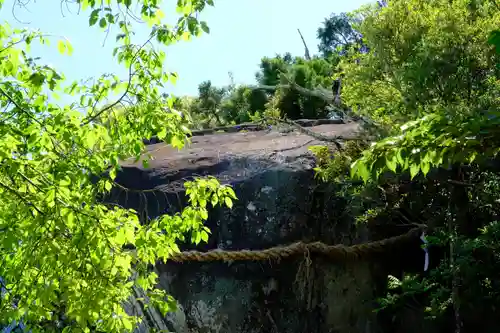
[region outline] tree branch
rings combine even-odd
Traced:
[[[298,32],[302,40],[305,50],[305,56],[306,60],[311,60],[311,58],[308,47],[300,31],[300,29],[297,29]]]
[[[312,137],[320,141],[329,142],[334,144],[338,150],[342,150],[342,146],[340,141],[345,141],[349,140],[354,141],[364,141],[368,138],[353,137],[335,136],[327,136],[313,131],[308,129],[301,126],[295,122],[290,120],[271,117],[265,118],[272,121],[277,122],[283,123],[294,127],[300,132],[304,134]]]
[[[98,112],[94,115],[89,117],[86,121],[83,122],[83,126],[87,125],[96,119],[105,112],[111,109],[121,103],[122,99],[128,94],[131,87],[131,83],[133,76],[132,72],[132,68],[139,53],[156,35],[156,31],[151,35],[146,42],[142,44],[139,48],[134,54],[128,69],[129,69],[129,74],[128,83],[126,88],[122,95],[113,103],[105,107]]]

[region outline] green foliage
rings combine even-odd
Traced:
[[[276,86],[281,82],[280,78],[281,72],[286,72],[289,67],[294,63],[294,59],[290,53],[286,53],[285,55],[281,56],[279,54],[272,58],[267,57],[263,57],[259,66],[260,70],[255,74],[257,82],[262,85],[272,86]]]
[[[221,111],[227,122],[231,122],[239,124],[251,121],[253,116],[264,111],[268,98],[264,91],[256,89],[252,89],[247,86],[241,85],[229,91],[228,97],[223,102],[221,106]]]
[[[212,85],[211,81],[205,81],[199,85],[199,95],[194,98],[183,97],[177,100],[176,106],[179,110],[188,114],[190,118],[191,122],[190,126],[200,129],[230,124],[249,122],[256,113],[264,112],[268,97],[262,90],[252,89],[244,85],[236,86],[233,84],[219,88]]]
[[[196,14],[206,6],[214,3],[210,0],[178,1],[177,11],[180,15],[175,28],[162,23],[161,1],[111,1],[104,4],[80,0],[81,10],[89,14],[89,25],[103,28],[112,25],[120,29],[113,54],[117,62],[129,69],[130,76],[124,79],[113,75],[104,75],[88,85],[65,82],[63,73],[40,63],[30,56],[29,47],[34,43],[47,44],[51,38],[34,31],[14,29],[4,22],[0,28],[0,88],[0,132],[2,139],[0,143],[0,274],[5,284],[6,291],[0,304],[0,325],[23,319],[33,332],[61,331],[51,324],[62,312],[66,318],[62,332],[131,332],[139,318],[126,314],[123,307],[130,297],[133,288],[143,289],[149,299],[149,304],[158,307],[165,313],[172,305],[172,299],[156,287],[158,277],[148,267],[178,251],[177,243],[190,231],[194,243],[207,240],[209,230],[202,224],[207,218],[207,203],[231,206],[235,194],[228,186],[220,186],[215,179],[199,179],[187,184],[191,205],[179,214],[161,216],[142,226],[135,211],[102,205],[98,199],[112,188],[122,160],[131,157],[139,158],[144,150],[143,140],[155,135],[174,147],[182,148],[186,139],[188,118],[172,109],[175,99],[161,95],[160,89],[167,81],[175,79],[177,75],[163,71],[164,52],[156,49],[150,41],[160,45],[167,45],[196,36],[208,30],[205,23],[198,21]],[[139,8],[141,18],[152,27],[148,42],[140,45],[132,43],[134,26],[131,14],[134,8]],[[77,102],[65,107],[51,103],[52,98],[64,94],[75,96]],[[57,41],[57,49],[64,54],[72,54],[71,45],[66,41]],[[121,96],[115,103],[106,102],[112,92]],[[128,98],[130,105],[122,106]],[[119,10],[117,4],[128,10]]]
[[[374,143],[362,152],[351,166],[351,175],[364,181],[367,186],[395,186],[400,189],[406,185],[401,181],[407,174],[413,186],[425,186],[427,194],[411,200],[406,195],[391,204],[379,205],[366,220],[387,219],[387,215],[399,214],[408,201],[414,214],[422,215],[415,207],[426,207],[423,211],[431,210],[432,222],[426,221],[432,232],[431,241],[436,245],[451,249],[442,262],[425,277],[421,274],[405,275],[402,281],[391,278],[388,295],[380,300],[381,308],[394,310],[409,306],[423,307],[431,318],[444,317],[451,309],[458,326],[463,321],[474,324],[478,313],[495,318],[500,299],[496,292],[498,269],[496,259],[499,248],[497,243],[498,223],[498,211],[493,203],[498,198],[497,173],[486,177],[483,168],[488,160],[497,158],[500,146],[498,129],[499,91],[499,39],[500,11],[495,1],[473,1],[463,0],[447,1],[393,0],[385,7],[365,6],[354,14],[363,19],[355,28],[361,32],[368,48],[368,54],[350,50],[339,66],[344,82],[342,100],[357,113],[373,119],[388,136]],[[449,177],[457,176],[445,170],[462,170],[460,166],[469,166],[460,174],[471,182],[450,188]],[[427,180],[432,170],[437,181]],[[455,193],[464,193],[460,198]],[[444,197],[454,198],[443,201]]]
[[[360,29],[370,49],[369,54],[354,54],[360,64],[349,60],[343,61],[344,87],[342,99],[359,113],[367,115],[383,124],[390,124],[393,136],[380,141],[363,154],[362,158],[353,165],[353,174],[365,180],[379,176],[385,171],[409,171],[412,177],[421,172],[425,175],[434,167],[450,165],[457,162],[471,163],[479,157],[495,156],[497,152],[495,137],[497,118],[499,82],[498,73],[493,64],[499,60],[489,42],[496,41],[491,32],[500,23],[500,12],[491,1],[475,2],[472,7],[469,1],[434,1],[427,3],[416,0],[391,1],[388,7],[379,9],[367,7]],[[405,121],[409,121],[399,128],[392,126]]]
[[[427,225],[431,234],[428,239],[434,247],[449,249],[440,263],[428,273],[402,274],[401,279],[389,275],[388,295],[379,299],[380,310],[397,312],[402,308],[423,308],[430,319],[446,318],[451,313],[458,326],[463,322],[481,331],[489,318],[497,318],[500,301],[498,293],[498,237],[499,227],[498,218],[498,199],[500,191],[498,173],[485,172],[485,166],[497,160],[500,146],[499,123],[500,61],[500,9],[494,1],[394,0],[383,6],[367,5],[348,15],[331,15],[318,31],[322,52],[336,68],[331,75],[342,80],[342,102],[356,113],[370,119],[372,137],[379,138],[370,145],[347,143],[342,151],[331,152],[328,146],[309,147],[317,159],[316,178],[336,184],[337,195],[348,201],[348,214],[355,215],[355,221],[376,225]],[[447,170],[459,171],[465,182],[454,183],[449,179],[458,176]],[[272,97],[278,101],[286,100],[285,94]],[[351,39],[342,37],[348,33],[355,34]],[[356,179],[364,180],[359,186]]]
[[[370,134],[379,139],[350,153],[338,150],[333,155],[327,146],[310,147],[317,159],[316,176],[323,180],[338,184],[356,220],[371,225],[401,226],[428,225],[430,245],[446,250],[442,261],[427,273],[402,274],[401,279],[389,275],[388,294],[379,299],[380,310],[391,311],[397,315],[400,308],[423,308],[430,319],[453,318],[457,327],[465,323],[481,332],[496,325],[488,318],[497,318],[500,299],[497,291],[499,283],[498,247],[498,200],[500,190],[498,173],[485,172],[486,166],[497,163],[500,144],[499,121],[499,101],[500,9],[495,1],[441,0],[392,0],[384,6],[367,5],[348,15],[332,15],[319,30],[323,52],[329,56],[342,54],[334,77],[342,79],[342,101],[356,113],[370,119],[375,131]],[[360,33],[364,37],[351,47],[342,46],[342,30]],[[466,181],[456,183],[453,179],[459,176]],[[355,185],[355,179],[362,179],[365,184]]]
[[[289,53],[283,56],[279,55],[273,58],[264,57],[261,61],[260,70],[256,75],[256,79],[259,86],[253,87],[244,85],[236,86],[232,83],[227,86],[219,88],[212,85],[210,81],[205,81],[199,85],[199,94],[191,103],[183,105],[178,104],[182,111],[191,115],[194,127],[203,128],[247,122],[257,119],[261,119],[264,114],[274,117],[284,116],[290,119],[307,118],[311,119],[324,118],[328,116],[327,102],[323,99],[316,96],[305,95],[290,86],[291,82],[311,91],[317,88],[331,89],[332,83],[333,69],[340,59],[333,57],[326,59],[317,57],[310,60],[306,60],[300,57],[292,57]]]
[[[317,37],[320,41],[318,48],[324,57],[327,58],[335,54],[340,54],[355,45],[361,43],[361,35],[353,27],[353,17],[344,12],[339,14],[333,14],[329,17],[325,19],[321,27],[318,28],[317,33]]]
[[[312,146],[308,148],[316,157],[317,166],[314,168],[315,176],[325,182],[342,182],[350,178],[349,172],[351,164],[360,157],[361,153],[365,150],[366,146],[364,142],[355,140],[357,141],[350,141],[346,142],[342,150],[333,152],[328,146]]]
[[[384,171],[397,172],[409,171],[413,179],[420,172],[425,176],[431,169],[443,166],[448,167],[458,163],[480,163],[489,158],[496,157],[499,151],[498,132],[499,117],[498,111],[494,111],[483,114],[467,116],[456,114],[451,109],[447,115],[437,113],[429,115],[401,126],[401,135],[387,138],[378,142],[365,151],[362,157],[352,164],[352,174],[361,178],[366,181],[372,178],[378,178]]]
[[[201,82],[198,88],[199,92],[199,99],[198,97],[196,108],[210,120],[214,118],[219,125],[223,123],[220,114],[221,114],[220,110],[221,104],[227,92],[226,88],[218,88],[213,86],[210,81]]]
[[[288,68],[285,74],[288,79],[287,81],[282,81],[285,85],[289,80],[300,86],[311,90],[318,87],[329,89],[332,85],[332,81],[334,64],[322,58],[314,58],[309,61],[300,58],[296,58],[292,66]],[[294,119],[307,118],[311,119],[320,118],[326,118],[328,112],[326,108],[327,104],[325,101],[317,97],[305,96],[292,88],[288,88],[280,87],[277,93],[282,93],[278,106],[285,116],[290,119]]]
[[[330,61],[322,58],[314,58],[310,60],[306,60],[300,57],[292,58],[288,53],[284,56],[277,56],[274,58],[263,58],[260,66],[262,71],[257,74],[257,81],[262,85],[277,86],[272,98],[274,97],[273,106],[279,109],[283,115],[290,119],[294,119],[307,118],[311,119],[320,118],[325,118],[328,112],[326,108],[327,103],[321,98],[310,96],[305,96],[298,91],[290,87],[290,81],[306,89],[314,89],[318,87],[322,87],[328,89],[332,86],[332,78],[334,66]]]
[[[477,1],[459,0],[450,2],[445,0],[425,2],[418,0],[397,0],[390,2],[386,8],[380,8],[375,5],[364,8],[357,13],[364,19],[358,28],[369,49],[367,54],[352,53],[350,57],[342,60],[341,69],[344,76],[343,101],[357,112],[370,117],[381,123],[403,122],[416,119],[439,109],[454,107],[470,114],[481,110],[490,109],[498,104],[497,93],[498,89],[497,78],[498,72],[493,65],[499,58],[487,42],[491,31],[498,28],[500,12],[493,1]]]
[[[457,241],[457,253],[455,266],[450,266],[449,259],[444,259],[439,266],[432,270],[427,277],[423,277],[419,274],[406,274],[401,282],[394,276],[388,276],[388,295],[379,299],[379,310],[395,310],[407,307],[416,306],[424,307],[427,319],[433,319],[441,318],[452,306],[452,277],[459,272],[461,281],[460,297],[461,307],[466,318],[468,314],[481,313],[485,318],[496,313],[495,309],[500,301],[500,295],[498,288],[500,281],[497,276],[500,269],[497,258],[500,254],[500,248],[497,241],[500,234],[500,222],[494,221],[482,228],[479,236],[474,238],[460,237]],[[446,243],[447,233],[441,233],[440,237],[434,237],[434,244]]]
[[[427,279],[419,279],[418,275],[412,274],[408,274],[401,280],[394,276],[390,275],[388,277],[388,281],[387,288],[389,291],[388,295],[379,299],[379,311],[393,307],[398,308],[409,306],[409,301],[413,298],[431,290],[435,284],[429,283]],[[401,293],[397,291],[401,289]]]
[[[362,141],[347,141],[341,150],[333,150],[327,146],[310,146],[309,149],[313,154],[316,160],[316,166],[314,167],[315,177],[321,181],[340,185],[336,189],[336,195],[343,198],[348,202],[347,207],[349,207],[345,213],[354,216],[354,223],[364,223],[376,216],[381,212],[381,207],[377,205],[379,198],[377,184],[374,182],[369,182],[361,186],[352,181],[350,175],[350,167],[353,161],[359,158],[361,154],[366,148],[366,143]],[[377,197],[377,200],[372,199]]]

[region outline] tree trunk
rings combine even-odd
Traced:
[[[457,239],[459,235],[463,235],[467,233],[468,225],[467,213],[469,204],[468,202],[467,189],[463,186],[456,185],[450,182],[449,185],[450,197],[449,208],[448,231],[450,239],[449,247],[450,257],[450,269],[452,273],[452,303],[454,312],[455,326],[454,333],[462,333],[463,323],[460,311],[460,292],[459,288],[460,284],[460,270],[458,266],[456,266],[456,252]],[[460,182],[464,182],[464,175],[459,167],[454,167],[452,170],[452,180]]]

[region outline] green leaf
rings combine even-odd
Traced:
[[[107,24],[106,18],[104,17],[102,17],[99,21],[99,26],[102,28],[106,28]]]
[[[73,53],[73,48],[71,44],[67,39],[65,43],[67,53],[71,56]]]
[[[173,85],[175,85],[178,77],[177,73],[175,73],[171,72],[169,77],[170,81]]]
[[[210,30],[206,22],[205,21],[201,21],[200,24],[201,28],[205,33],[209,34],[210,32]]]
[[[411,179],[412,179],[419,173],[420,169],[420,165],[415,163],[411,163],[413,164],[410,164],[410,171]]]
[[[209,237],[207,232],[203,231],[200,232],[202,241],[206,243],[207,242],[208,242]]]
[[[194,232],[193,230],[192,238],[192,242],[197,245],[199,244],[201,240],[201,236],[200,232],[195,230]]]
[[[114,24],[115,22],[115,18],[111,13],[107,13],[106,16],[107,22],[110,24]]]
[[[421,164],[420,167],[423,174],[425,176],[427,175],[430,169],[430,163],[424,160]]]
[[[229,187],[224,188],[226,189],[226,194],[231,198],[235,200],[237,200],[236,194],[235,193],[233,189]]]
[[[131,321],[127,318],[122,318],[122,322],[124,327],[127,331],[132,331],[133,327],[133,325]]]
[[[75,215],[73,211],[71,210],[69,210],[66,216],[67,222],[68,227],[72,228],[70,227],[74,226]]]
[[[395,173],[397,169],[397,159],[395,155],[391,156],[393,157],[388,157],[386,160],[386,165],[388,168],[390,170]]]
[[[184,141],[178,136],[173,136],[171,140],[171,145],[175,148],[181,149],[184,145]]]
[[[91,13],[89,19],[89,26],[92,26],[96,24],[99,18],[100,9],[94,9]]]
[[[233,207],[233,203],[231,199],[232,198],[226,197],[225,196],[224,201],[227,207],[231,209]]]
[[[30,75],[29,81],[36,87],[40,87],[46,82],[46,78],[44,74],[43,76],[43,73],[34,73]]]
[[[60,40],[59,40],[57,44],[57,47],[60,54],[64,54],[66,51],[66,46],[64,41]]]
[[[117,175],[117,171],[116,168],[111,168],[110,172],[109,173],[110,179],[113,180],[115,179]]]
[[[351,166],[351,175],[352,177],[356,177],[356,176],[360,178],[365,182],[369,180],[371,176],[369,171],[364,162],[365,161],[360,160],[356,160]]]
[[[125,230],[122,228],[116,233],[115,237],[115,241],[120,245],[126,244],[125,243],[127,239]]]

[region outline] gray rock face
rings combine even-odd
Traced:
[[[370,237],[367,231],[355,228],[351,217],[345,212],[346,202],[334,196],[332,190],[315,182],[313,172],[314,161],[306,147],[319,143],[306,136],[294,133],[261,132],[218,134],[194,138],[192,146],[178,153],[160,143],[148,147],[155,157],[149,170],[127,163],[116,181],[133,190],[155,189],[155,193],[142,193],[115,191],[111,200],[142,212],[144,218],[179,210],[185,202],[182,186],[182,181],[196,175],[214,175],[222,182],[232,184],[239,199],[232,210],[217,208],[210,212],[207,224],[212,231],[208,244],[200,246],[200,250],[221,249],[260,249],[302,241],[322,241],[329,244],[353,244],[367,241]],[[374,287],[371,264],[365,262],[333,264],[320,257],[306,256],[275,262],[225,262],[199,263],[195,262],[158,264],[156,268],[160,277],[160,285],[178,301],[178,309],[165,318],[153,309],[143,310],[137,301],[131,303],[129,310],[143,314],[144,322],[136,332],[147,332],[151,328],[181,333],[280,332],[375,332],[376,325],[373,311]],[[351,134],[356,128],[354,124],[316,126],[312,130],[333,134]],[[182,249],[192,249],[193,245],[185,244]]]

